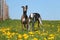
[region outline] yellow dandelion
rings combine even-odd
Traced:
[[[5,28],[1,28],[0,31],[5,32],[7,30]]]
[[[14,32],[10,34],[13,36],[16,34]]]
[[[23,34],[24,39],[27,39],[29,36],[27,34]]]
[[[52,37],[56,36],[53,34],[48,35],[51,37]]]
[[[54,39],[55,37],[55,35],[54,34],[50,34],[48,38],[49,39]]]
[[[35,31],[37,33],[40,31]]]
[[[48,37],[48,40],[54,40],[54,37]]]
[[[47,40],[45,37],[44,40]]]
[[[3,35],[6,35],[7,33],[8,32],[4,32]]]
[[[8,39],[12,38],[12,35],[8,35],[6,36]]]
[[[18,39],[22,39],[22,35],[20,33],[18,36]]]
[[[12,38],[12,33],[8,31],[9,32],[5,32],[7,33],[5,34],[7,38],[10,38],[8,39]]]
[[[17,39],[20,40],[24,40],[22,39]]]
[[[38,40],[38,38],[33,38],[33,40]]]
[[[48,36],[48,40],[51,40],[50,36],[49,38]]]
[[[7,35],[11,35],[11,32],[8,31],[6,34]]]
[[[30,36],[31,35],[35,34],[33,32],[29,32]]]
[[[54,37],[51,37],[51,39],[54,39]]]
[[[43,33],[40,35],[45,36],[43,35],[48,35],[48,33]]]

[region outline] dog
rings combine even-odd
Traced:
[[[23,14],[21,18],[22,28],[23,31],[24,29],[24,27],[26,27],[28,31],[29,24],[29,20],[27,15],[27,11],[28,7],[26,4],[26,6],[22,6],[23,10]]]
[[[38,28],[40,23],[42,26],[42,21],[41,17],[39,13],[31,13],[29,16],[29,23],[32,23],[33,30],[34,28],[34,24],[37,20],[38,22]]]

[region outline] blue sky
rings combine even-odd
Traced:
[[[27,14],[29,17],[30,13],[32,13],[36,12],[40,14],[43,20],[60,20],[60,0],[6,0],[6,2],[9,8],[9,15],[11,19],[21,19],[21,15],[23,14],[23,11],[21,7],[22,6],[28,5],[28,10]]]

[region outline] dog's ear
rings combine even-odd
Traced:
[[[24,8],[24,6],[21,6],[21,8]]]
[[[28,5],[26,5],[26,9],[28,9]]]

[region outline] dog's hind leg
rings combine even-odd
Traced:
[[[32,20],[32,30],[34,30],[34,20]]]
[[[39,26],[39,19],[38,21],[38,28]]]
[[[40,17],[38,19],[41,25],[42,25],[42,21]]]

